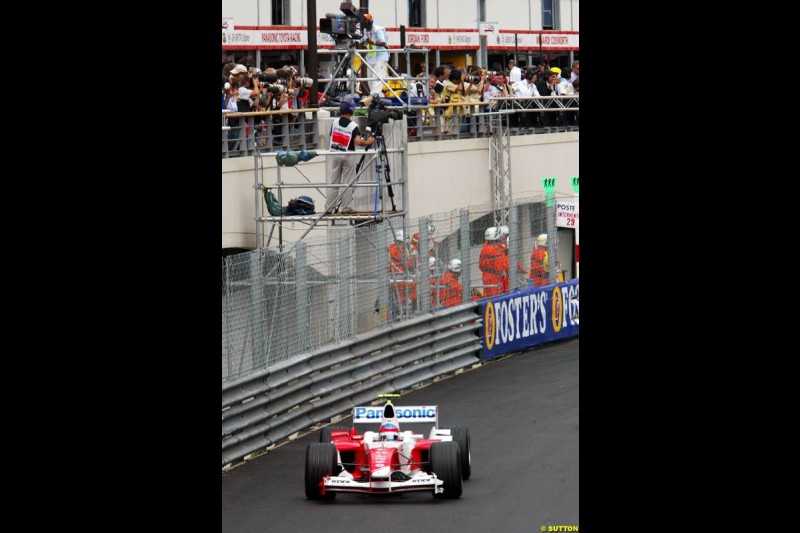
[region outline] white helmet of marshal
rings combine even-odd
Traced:
[[[432,273],[436,268],[436,258],[432,256],[430,257],[429,258],[429,267]]]
[[[539,234],[536,238],[536,242],[538,246],[546,246],[547,244],[547,234],[543,233],[544,234]]]
[[[502,225],[498,227],[499,232],[499,236],[507,238],[510,234],[510,229],[507,225]]]
[[[451,259],[448,264],[448,270],[449,270],[455,273],[460,273],[461,271],[462,265],[462,261],[459,259]]]
[[[397,229],[399,230],[395,230],[394,234],[395,236],[395,240],[400,241],[400,242],[404,241],[404,236],[405,238],[404,231],[401,229]]]
[[[493,241],[498,239],[500,232],[498,228],[496,227],[490,227],[485,230],[485,240],[489,241]]]

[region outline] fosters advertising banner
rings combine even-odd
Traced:
[[[483,345],[482,359],[488,359],[506,353],[525,350],[537,344],[573,337],[579,334],[578,308],[579,278],[569,281],[534,289],[523,290],[480,303],[480,308],[484,326],[482,339]]]

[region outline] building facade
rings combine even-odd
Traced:
[[[509,59],[516,59],[519,66],[545,63],[563,68],[579,57],[579,0],[389,0],[364,0],[360,3],[356,0],[353,7],[369,10],[378,24],[387,28],[389,48],[400,49],[403,37],[407,46],[430,49],[427,59],[429,73],[438,64],[450,63],[459,68],[474,64],[505,69]],[[222,45],[223,63],[229,60],[263,69],[291,64],[307,65],[308,33],[307,27],[310,2],[316,12],[317,44],[320,49],[333,48],[336,44],[330,35],[319,32],[319,20],[327,15],[345,16],[336,0],[222,0]],[[390,61],[401,71],[415,76],[425,66],[417,53],[412,59],[396,53]]]

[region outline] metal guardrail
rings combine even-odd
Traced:
[[[400,391],[428,382],[479,362],[479,352],[482,346],[478,331],[482,328],[477,304],[472,302],[435,312],[360,335],[356,339],[331,345],[251,374],[244,378],[222,385],[222,467],[229,465],[253,453],[292,438],[294,434],[328,422],[335,416],[345,414],[355,406],[371,403],[379,393]]]

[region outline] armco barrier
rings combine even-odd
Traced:
[[[579,278],[543,287],[519,290],[503,296],[479,302],[480,313],[483,318],[482,342],[484,348],[480,359],[489,359],[505,353],[524,350],[536,345],[577,336],[579,332],[578,312]]]
[[[250,454],[286,440],[296,433],[310,429],[317,424],[329,422],[332,417],[345,414],[355,406],[371,403],[379,393],[400,391],[435,379],[480,362],[481,334],[482,329],[477,303],[471,302],[365,333],[350,341],[334,344],[256,372],[240,380],[224,384],[222,390],[222,467],[228,465]]]

